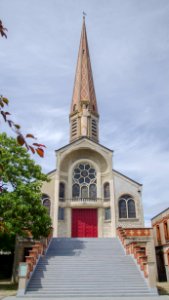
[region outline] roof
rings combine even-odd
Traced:
[[[55,169],[51,171],[46,174],[47,175],[49,175],[55,172],[57,169]]]
[[[114,172],[120,175],[133,182],[141,186],[144,184],[141,184],[127,176],[114,169],[113,170]]]
[[[81,138],[77,139],[74,141],[54,151],[56,151],[56,152],[61,150],[69,146],[74,144],[78,141],[85,140],[86,139],[99,146],[111,152],[115,152],[113,150],[106,147],[97,142],[96,142],[93,140],[85,136],[82,136],[84,137],[79,137]]]
[[[167,208],[156,215],[152,218],[150,219],[152,220],[156,218],[158,216],[166,212],[169,208],[169,207]]]
[[[85,21],[85,17],[83,17],[83,22],[81,36],[80,44],[79,49],[78,58],[75,77],[73,93],[71,108],[71,112],[72,114],[75,110],[81,112],[82,102],[88,102],[90,111],[96,114],[98,114],[97,104],[93,78],[91,65],[87,37]]]

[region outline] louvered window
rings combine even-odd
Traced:
[[[75,137],[77,134],[77,119],[73,119],[75,120],[72,120],[72,128],[71,133],[72,131],[72,137]]]
[[[97,139],[97,124],[96,120],[93,119],[92,122],[92,137],[96,139]]]

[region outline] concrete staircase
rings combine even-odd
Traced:
[[[101,297],[124,296],[148,296],[157,295],[149,289],[146,281],[141,273],[132,257],[125,254],[122,246],[117,238],[81,238],[77,239],[65,238],[53,238],[49,248],[45,257],[41,257],[27,287],[26,296],[37,297]]]

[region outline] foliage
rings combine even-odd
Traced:
[[[5,32],[6,31],[8,30],[3,26],[1,19],[0,21],[0,32],[1,36],[7,38],[7,36]]]
[[[11,114],[7,111],[4,110],[4,107],[9,104],[9,100],[6,98],[2,96],[0,96],[0,113],[4,120],[16,134],[17,136],[17,141],[22,147],[23,145],[25,146],[27,150],[31,150],[32,153],[35,154],[35,152],[41,157],[45,156],[44,155],[44,149],[42,148],[46,147],[45,145],[37,143],[33,143],[31,146],[27,141],[28,138],[35,139],[34,135],[30,134],[30,133],[25,136],[22,134],[20,125],[17,124],[12,121],[9,117]]]
[[[41,186],[43,181],[48,181],[47,176],[41,172],[41,167],[34,162],[30,157],[25,148],[19,146],[14,138],[8,138],[6,134],[0,134],[0,160],[1,164],[0,171],[1,190],[0,197],[0,233],[2,234],[6,233],[10,235],[14,235],[18,234],[23,236],[28,234],[31,232],[34,238],[38,238],[42,236],[47,236],[49,232],[51,224],[51,221],[46,208],[41,205]]]

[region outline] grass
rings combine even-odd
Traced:
[[[157,283],[157,287],[159,294],[160,295],[169,295],[169,282],[159,282]]]
[[[4,297],[11,296],[15,296],[17,292],[17,289],[18,285],[16,284],[14,284],[9,281],[0,281],[0,300],[4,298]]]

